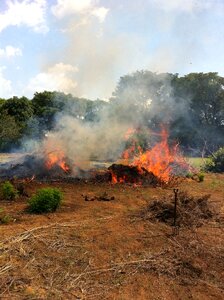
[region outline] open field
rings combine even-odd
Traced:
[[[210,159],[209,158],[195,157],[187,157],[186,159],[189,164],[198,169],[202,169],[200,168],[204,169],[203,168],[207,162],[209,162]]]
[[[24,155],[25,154],[20,153],[22,154],[18,153],[0,153],[0,163],[4,163],[18,158]]]
[[[218,218],[206,220],[200,228],[180,228],[179,235],[174,236],[172,227],[163,223],[153,221],[143,217],[142,213],[150,203],[156,199],[161,199],[173,194],[173,190],[169,188],[135,187],[124,184],[113,185],[104,183],[100,184],[57,182],[51,183],[31,182],[25,184],[25,189],[29,197],[39,188],[49,186],[59,187],[64,192],[64,199],[63,204],[57,212],[43,215],[33,215],[26,212],[27,197],[23,196],[11,202],[1,200],[0,206],[9,217],[7,224],[0,224],[0,299],[134,299],[196,299],[200,300],[209,299],[224,299],[224,229],[223,225],[224,203],[224,175],[206,175],[204,182],[197,182],[188,178],[180,184],[179,189],[188,192],[192,195],[199,196],[211,193],[210,202],[220,214]],[[84,196],[92,197],[101,195],[106,192],[110,196],[114,196],[115,200],[107,201],[85,201]]]

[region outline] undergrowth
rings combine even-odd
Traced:
[[[29,211],[35,213],[41,213],[54,212],[60,205],[62,201],[63,196],[60,190],[56,188],[44,188],[37,191],[37,192],[28,202],[29,207],[28,208]]]
[[[1,198],[3,198],[5,200],[14,200],[17,196],[18,195],[17,191],[12,184],[8,181],[4,182],[1,186]]]

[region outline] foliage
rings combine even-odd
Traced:
[[[7,224],[14,220],[11,216],[4,213],[4,209],[2,208],[0,208],[0,223],[5,224]]]
[[[205,174],[203,173],[198,173],[197,176],[198,174],[198,178],[199,182],[203,182],[204,180]]]
[[[208,171],[220,173],[224,172],[224,146],[217,151],[210,157],[212,159],[206,164],[205,169],[207,171]]]
[[[3,105],[6,100],[2,98],[0,98],[0,107]]]
[[[12,184],[8,181],[7,181],[3,183],[1,187],[1,192],[3,199],[8,200],[14,200],[16,198],[17,194],[17,192]]]
[[[5,215],[1,217],[0,218],[0,222],[3,224],[7,224],[11,222],[12,220],[13,222],[13,218],[9,215]]]
[[[192,179],[194,175],[194,174],[190,172],[186,174],[186,178]]]
[[[62,201],[63,196],[61,192],[56,188],[45,188],[38,190],[36,194],[28,201],[29,207],[29,211],[35,213],[41,213],[54,212],[60,205]]]
[[[17,125],[24,126],[29,118],[33,115],[33,110],[31,104],[31,102],[25,97],[23,97],[19,98],[14,96],[14,97],[9,99],[2,104],[1,109],[2,111],[6,111],[8,114],[9,115],[15,118]]]
[[[16,123],[15,118],[11,116],[6,113],[2,113],[0,110],[0,150],[2,151],[6,150],[12,146],[16,145],[16,143],[21,136],[19,129],[19,128]]]

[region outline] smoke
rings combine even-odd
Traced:
[[[128,130],[138,123],[131,120],[126,111],[126,118],[122,118],[125,113],[120,110],[120,114],[119,115],[116,107],[112,104],[100,111],[97,122],[87,122],[81,119],[76,118],[63,112],[58,115],[56,125],[53,131],[49,132],[40,145],[38,153],[42,153],[41,149],[44,149],[45,154],[56,151],[62,151],[73,167],[74,174],[77,166],[81,169],[91,167],[90,163],[92,160],[115,161],[119,158],[125,147],[125,136]]]
[[[75,174],[77,167],[82,169],[85,165],[85,168],[91,167],[90,162],[94,160],[115,161],[119,158],[125,149],[128,131],[136,132],[140,127],[141,130],[148,127],[152,118],[159,116],[161,122],[169,122],[172,115],[168,114],[165,105],[169,106],[169,112],[172,113],[170,109],[173,105],[172,90],[169,77],[165,74],[157,75],[147,71],[145,72],[137,72],[138,76],[138,83],[128,82],[128,78],[132,81],[136,74],[130,75],[121,79],[120,88],[123,86],[123,81],[130,83],[125,85],[124,89],[115,91],[114,95],[109,104],[104,107],[98,112],[97,121],[91,122],[85,121],[83,116],[74,116],[75,108],[69,102],[69,107],[64,107],[63,111],[57,115],[55,129],[49,132],[41,143],[38,152],[45,155],[52,152],[63,152],[65,157],[68,158]],[[163,110],[161,106],[153,107],[151,99],[157,97],[162,104],[163,102]],[[149,133],[147,143],[152,143],[152,137]],[[161,129],[158,126],[157,130]]]

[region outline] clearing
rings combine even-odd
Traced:
[[[26,213],[27,196],[23,196],[11,202],[1,200],[0,206],[3,210],[2,214],[6,215],[5,224],[0,224],[0,299],[129,299],[153,299],[157,300],[194,299],[224,299],[224,229],[223,225],[224,205],[224,174],[206,174],[204,181],[199,183],[191,179],[184,180],[178,187],[180,191],[185,191],[194,196],[200,196],[210,194],[209,202],[219,214],[211,219],[204,220],[202,227],[180,227],[179,235],[173,235],[173,229],[170,225],[143,217],[143,213],[151,202],[173,196],[173,188],[159,188],[135,186],[124,184],[111,184],[101,183],[95,184],[82,181],[78,182],[56,182],[46,183],[35,181],[25,183],[25,190],[30,197],[37,189],[48,186],[59,187],[64,195],[63,205],[56,213],[37,215]],[[100,197],[106,193],[110,201],[98,201]]]

